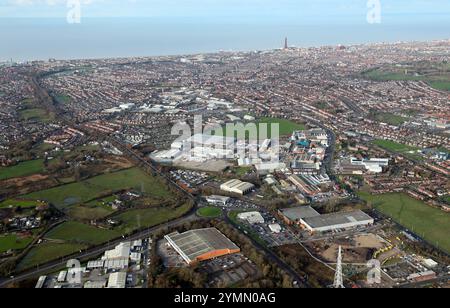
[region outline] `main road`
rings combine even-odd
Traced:
[[[65,268],[68,260],[74,259],[83,260],[96,257],[108,250],[112,249],[123,241],[132,241],[149,237],[156,233],[165,229],[180,226],[187,222],[190,222],[198,219],[195,213],[196,209],[195,205],[185,216],[154,227],[143,230],[132,235],[111,241],[102,245],[91,248],[81,252],[61,259],[56,261],[52,261],[44,265],[22,273],[12,278],[0,280],[0,288],[8,287],[8,285],[43,275]]]

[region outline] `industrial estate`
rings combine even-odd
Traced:
[[[254,52],[226,52],[193,55],[92,60],[58,60],[0,63],[0,287],[36,288],[360,288],[450,287],[450,40],[443,41],[306,48],[291,48],[286,41],[283,49]],[[379,280],[366,279],[374,271],[370,264],[378,264]]]

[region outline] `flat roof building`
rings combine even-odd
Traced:
[[[342,212],[322,215],[304,218],[301,219],[301,224],[307,229],[312,232],[324,232],[342,229],[349,229],[361,226],[374,225],[374,219],[360,210],[356,211],[348,212]]]
[[[123,289],[126,287],[126,283],[127,273],[125,272],[118,272],[110,274],[108,281],[108,288],[116,288]]]
[[[205,229],[201,229],[188,231],[181,234],[177,232],[164,236],[170,246],[172,246],[177,253],[183,258],[186,263],[191,264],[212,259],[226,255],[240,252],[240,248],[219,231],[215,228],[209,228]]]
[[[230,197],[214,195],[209,196],[205,197],[206,201],[210,204],[223,206],[227,205],[230,200]]]
[[[299,207],[283,209],[279,211],[280,213],[285,219],[289,224],[297,224],[301,223],[301,220],[305,218],[320,216],[320,214],[311,207],[309,206],[302,206],[300,207]]]
[[[282,230],[281,226],[278,224],[271,224],[268,226],[272,233],[273,233],[277,234],[281,232]]]
[[[244,182],[243,182],[237,179],[236,179],[228,181],[220,186],[220,189],[224,191],[238,194],[243,195],[250,193],[255,187],[256,186],[250,183]]]
[[[238,214],[238,219],[246,221],[250,224],[262,224],[264,223],[264,219],[262,215],[258,212],[254,211],[255,212],[246,212]]]

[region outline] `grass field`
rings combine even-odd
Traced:
[[[25,256],[19,264],[16,270],[22,270],[30,268],[46,262],[60,258],[77,252],[88,247],[79,244],[61,243],[48,243],[43,243],[31,249],[29,253]]]
[[[90,207],[82,205],[76,205],[78,206],[69,207],[67,210],[67,215],[68,215],[72,218],[78,220],[95,220],[102,219],[114,213],[115,212],[111,209],[107,209],[103,207]]]
[[[96,220],[101,219],[110,215],[116,212],[106,203],[116,200],[116,196],[110,196],[105,198],[94,200],[82,205],[74,206],[67,208],[67,214],[71,217],[78,220]]]
[[[14,208],[18,207],[25,208],[35,208],[40,205],[42,204],[42,203],[35,200],[27,200],[13,199],[9,199],[2,202],[0,202],[0,209],[3,208],[10,208],[10,207]]]
[[[203,207],[198,210],[197,213],[200,217],[209,218],[216,218],[221,216],[222,215],[222,211],[220,208],[214,207]]]
[[[446,91],[450,91],[450,81],[432,81],[430,82],[429,82],[432,87],[439,90]]]
[[[409,158],[419,160],[424,159],[416,152],[420,149],[419,148],[413,147],[388,140],[375,140],[373,143],[378,146],[389,151],[395,152],[396,153],[401,154]]]
[[[383,122],[388,124],[391,125],[398,126],[406,122],[408,119],[401,116],[396,115],[391,113],[379,113],[375,115],[375,119],[379,121],[379,122]]]
[[[62,224],[53,229],[45,235],[45,238],[57,240],[60,240],[74,244],[80,244],[88,246],[105,243],[109,240],[119,237],[121,234],[115,231],[102,229],[91,226],[77,222],[70,221]]]
[[[290,135],[296,130],[305,130],[306,128],[304,125],[295,123],[295,122],[288,120],[284,119],[272,118],[262,118],[256,122],[258,125],[264,123],[268,124],[268,131],[269,129],[268,135],[270,139],[272,133],[270,124],[274,123],[278,123],[279,125],[279,132],[280,136]]]
[[[162,183],[137,168],[133,168],[111,173],[105,174],[83,181],[60,186],[30,194],[24,198],[45,200],[53,204],[59,208],[65,208],[70,206],[87,202],[98,198],[105,195],[112,194],[117,191],[125,189],[134,189],[140,192],[142,188],[145,194],[155,197],[167,197],[171,194]]]
[[[131,210],[113,217],[113,218],[122,222],[122,225],[117,228],[119,232],[120,230],[124,235],[138,229],[151,227],[168,222],[181,216],[188,212],[192,208],[187,204],[186,204],[175,209],[169,208],[162,208],[158,209],[154,208],[150,209],[143,209]]]
[[[446,91],[450,91],[450,65],[447,63],[419,62],[416,63],[405,65],[398,67],[391,66],[375,69],[364,73],[363,75],[373,80],[380,81],[423,81],[427,83],[432,87],[438,90]]]
[[[405,194],[388,194],[377,196],[373,196],[368,193],[360,192],[360,197],[368,202],[382,213],[391,217],[397,222],[438,247],[450,253],[450,214],[431,207],[422,202],[415,199]]]
[[[32,242],[33,238],[31,237],[22,238],[17,236],[16,234],[9,234],[11,235],[0,236],[0,253],[3,253],[8,251],[9,250],[21,250],[25,248]]]
[[[71,102],[71,98],[67,95],[56,95],[55,98],[60,104],[66,104]]]
[[[48,113],[45,109],[37,108],[28,108],[30,109],[25,109],[20,111],[20,115],[22,119],[22,120],[29,121],[34,121],[46,123],[50,122],[55,119],[54,118],[54,114],[50,113]]]
[[[13,178],[22,177],[34,174],[44,172],[44,162],[41,158],[37,160],[33,160],[29,161],[21,162],[14,166],[6,167],[0,167],[0,180],[3,180]]]

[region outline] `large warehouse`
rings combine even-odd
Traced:
[[[283,209],[279,211],[282,216],[283,216],[286,223],[291,224],[297,224],[301,223],[301,220],[305,218],[320,216],[320,214],[311,207],[309,206],[301,206],[299,207]]]
[[[177,232],[164,236],[170,246],[189,264],[212,259],[226,255],[240,252],[240,249],[231,241],[219,231],[214,228],[210,228],[206,229],[201,229],[188,231],[181,234]]]
[[[334,213],[316,216],[301,219],[301,224],[306,227],[309,231],[314,232],[324,232],[342,229],[349,229],[361,226],[366,226],[374,224],[374,219],[360,210],[356,210],[358,211]]]
[[[250,193],[255,187],[253,184],[245,182],[240,181],[240,180],[235,179],[225,183],[220,186],[220,189],[224,191],[238,194],[243,195]]]
[[[320,214],[310,206],[303,206],[279,210],[279,212],[288,224],[297,224],[301,225],[308,230],[312,232],[324,232],[342,229],[349,229],[361,226],[365,226],[374,224],[374,219],[360,210],[349,212],[341,212],[322,215]]]

